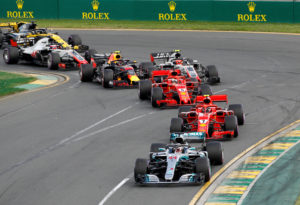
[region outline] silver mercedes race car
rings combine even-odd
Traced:
[[[223,164],[223,154],[222,147],[220,142],[211,142],[207,143],[203,143],[202,147],[197,148],[189,146],[188,144],[163,144],[155,143],[151,145],[150,152],[150,159],[137,158],[135,163],[134,174],[135,182],[139,184],[156,184],[160,183],[167,184],[177,183],[200,184],[209,181],[211,177],[211,164],[218,165]]]

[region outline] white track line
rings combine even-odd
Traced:
[[[130,178],[126,178],[124,179],[115,187],[100,201],[98,205],[103,205],[113,194],[127,182]]]
[[[116,124],[106,127],[96,131],[80,137],[72,140],[72,142],[76,142],[87,138],[95,135],[105,131],[112,128],[117,127],[119,126],[135,120],[142,118],[146,116],[146,114],[145,114],[129,119]]]
[[[64,139],[57,144],[60,145],[64,144],[73,139],[79,135],[85,132],[106,121],[111,118],[120,114],[126,111],[131,108],[133,107],[131,106],[129,106],[125,108],[105,118],[85,128],[77,132],[73,135],[69,137]]]

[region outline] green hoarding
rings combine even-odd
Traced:
[[[50,1],[28,0],[7,0],[2,2],[0,13],[0,18],[18,19],[22,18],[29,19],[77,19],[105,21],[114,20],[140,20],[163,21],[187,21],[191,20],[212,21],[252,22],[300,22],[300,2],[296,1],[230,1],[208,0],[58,0]]]

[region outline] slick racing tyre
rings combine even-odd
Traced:
[[[136,184],[137,183],[142,183],[145,176],[146,173],[147,175],[148,161],[147,159],[143,159],[139,158],[137,159],[136,159],[134,171],[134,176]]]
[[[181,118],[172,118],[171,120],[170,129],[170,133],[179,132],[183,132],[183,119]]]
[[[140,62],[139,69],[141,71],[142,71],[144,79],[145,78],[151,78],[152,76],[152,71],[154,70],[154,66],[152,62],[142,62],[141,64]]]
[[[139,88],[138,93],[139,97],[141,100],[145,100],[149,98],[151,96],[152,82],[149,80],[141,80],[139,83]]]
[[[159,87],[155,87],[153,88],[152,89],[151,102],[153,107],[159,107],[159,104],[156,102],[163,99],[163,92],[162,88]]]
[[[206,150],[208,153],[208,158],[209,158],[211,163],[215,165],[222,165],[224,160],[222,146],[220,142],[208,142],[206,146]]]
[[[94,69],[92,65],[90,64],[82,64],[79,71],[80,79],[83,82],[89,82],[93,80],[94,74]]]
[[[85,52],[85,59],[89,62],[87,63],[91,63],[91,60],[96,52],[96,50],[94,49],[89,49],[89,50]]]
[[[238,125],[243,125],[245,120],[245,117],[242,106],[241,104],[231,104],[228,106],[228,110],[232,110],[233,111],[235,116],[237,117]]]
[[[215,65],[208,65],[207,68],[207,72],[208,82],[211,84],[219,83],[220,82],[220,78],[216,67]]]
[[[0,49],[2,47],[3,39],[3,34],[1,28],[0,30]]]
[[[179,107],[178,112],[178,118],[180,114],[180,113],[185,112],[190,112],[192,108],[192,106],[181,106],[183,107]]]
[[[206,84],[202,84],[201,86],[200,84],[200,95],[203,95],[201,96],[206,95],[213,95],[213,93],[210,86]]]
[[[196,157],[195,164],[195,170],[196,174],[201,175],[199,174],[203,174],[205,178],[205,182],[208,182],[210,180],[211,176],[211,168],[210,164],[209,159],[208,157],[198,157],[197,159]]]
[[[60,58],[59,54],[57,53],[50,53],[48,56],[47,65],[50,70],[57,70],[59,68]]]
[[[225,116],[225,131],[234,131],[234,137],[238,137],[238,125],[236,116],[232,115],[230,116]]]
[[[109,69],[104,69],[103,78],[103,87],[105,88],[109,88],[113,86],[111,83],[113,83],[113,78],[114,74],[113,70]]]
[[[19,49],[15,47],[7,47],[6,49],[5,47],[3,54],[3,58],[6,64],[14,64],[18,63],[19,57]]]
[[[68,40],[68,44],[72,45],[72,47],[82,45],[82,41],[79,35],[75,34],[73,34],[69,36]]]
[[[159,148],[166,148],[166,144],[160,143],[152,143],[150,148],[150,152],[160,152]]]

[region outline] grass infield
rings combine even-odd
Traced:
[[[15,86],[26,84],[35,80],[37,79],[34,77],[30,77],[19,74],[11,73],[4,72],[0,71],[0,97],[24,91],[27,89],[15,88]]]
[[[206,30],[229,31],[242,31],[265,32],[271,32],[294,33],[300,33],[300,24],[280,23],[257,23],[235,22],[207,22],[197,21],[177,22],[155,21],[140,21],[118,20],[101,21],[97,20],[79,20],[59,19],[61,20],[54,19],[50,20],[40,19],[42,20],[34,19],[40,28],[44,27],[49,28],[75,28],[98,29],[157,29],[180,30]],[[11,19],[0,19],[0,22],[9,22],[14,21]],[[21,19],[17,20],[21,22]],[[29,21],[26,19],[23,21]]]

